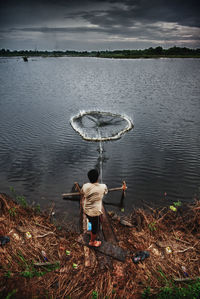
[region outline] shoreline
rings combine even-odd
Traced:
[[[0,271],[0,295],[5,297],[13,293],[15,298],[29,298],[51,296],[51,298],[88,298],[134,298],[140,298],[146,293],[149,297],[144,298],[155,298],[167,284],[174,296],[175,292],[174,285],[178,288],[185,286],[185,281],[198,281],[200,274],[198,263],[200,252],[200,202],[198,198],[193,205],[182,206],[177,205],[175,210],[168,207],[156,210],[149,207],[149,212],[137,208],[128,218],[124,218],[131,226],[122,223],[121,218],[112,212],[108,213],[111,224],[117,237],[119,246],[123,249],[131,251],[133,254],[139,250],[148,250],[150,257],[135,265],[130,257],[124,262],[119,262],[111,258],[110,264],[101,269],[102,264],[98,258],[96,265],[92,268],[85,267],[83,246],[76,242],[79,234],[65,229],[52,223],[50,212],[41,212],[34,207],[23,207],[5,194],[0,194],[0,213],[1,225],[0,234],[10,237],[10,242],[0,247],[2,257]],[[46,258],[41,252],[45,250]],[[183,265],[186,269],[184,273],[182,269]],[[171,252],[166,252],[169,247]],[[93,277],[92,282],[89,277]]]
[[[191,59],[189,58],[195,59],[193,58],[199,59],[200,57],[200,55],[167,55],[169,56],[163,55],[147,55],[131,56],[133,57],[127,56],[121,56],[103,55],[100,56],[84,55],[42,55],[38,54],[40,55],[26,55],[27,59],[30,58],[40,57],[41,58],[63,58],[61,57],[70,58],[76,57],[85,58],[98,58],[117,59],[174,59],[172,58],[176,59],[180,58],[185,59]],[[24,55],[20,54],[22,55],[0,55],[0,58],[18,58],[18,57],[23,59]]]
[[[68,50],[65,51],[61,50],[53,50],[49,51],[45,50],[14,50],[14,51],[7,49],[0,49],[0,57],[6,57],[19,56],[23,58],[26,63],[29,57],[90,57],[101,58],[124,59],[148,59],[171,58],[200,58],[200,49],[194,49],[183,47],[176,47],[176,46],[166,49],[159,46],[155,48],[151,47],[147,49],[139,49],[109,50],[84,51]]]

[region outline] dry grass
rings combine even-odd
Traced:
[[[111,220],[115,232],[121,247],[134,253],[138,250],[148,250],[151,258],[145,259],[143,263],[135,264],[128,257],[125,264],[114,260],[111,267],[100,268],[98,262],[92,268],[84,267],[84,251],[82,246],[76,242],[78,234],[69,231],[59,230],[51,223],[49,215],[37,214],[33,209],[23,208],[14,202],[4,194],[0,194],[0,235],[10,236],[10,242],[0,249],[1,260],[0,265],[0,295],[6,297],[12,290],[16,290],[15,298],[44,298],[48,294],[50,298],[95,298],[95,294],[102,298],[141,298],[141,294],[148,285],[154,294],[162,287],[175,278],[185,278],[181,266],[185,266],[189,277],[195,277],[200,276],[200,232],[199,228],[200,220],[200,202],[196,201],[195,205],[185,208],[179,207],[177,213],[167,209],[146,211],[139,209],[133,212],[128,220],[133,224],[133,228],[125,227],[120,224],[119,220]],[[41,251],[44,250],[49,262],[59,261],[59,267],[46,271],[47,266],[35,267],[33,263],[44,262]],[[24,272],[32,273],[32,277],[23,277]],[[166,250],[167,245],[171,248],[172,253],[168,254]],[[28,240],[25,232],[30,232],[32,237]],[[70,256],[66,256],[66,250],[71,251]],[[77,269],[73,269],[73,263],[78,265]]]
[[[168,208],[161,210],[152,210],[148,213],[141,209],[136,210],[130,217],[130,221],[135,224],[134,228],[126,228],[119,226],[118,222],[115,220],[114,228],[120,242],[121,247],[131,250],[132,252],[140,250],[146,250],[150,252],[150,258],[145,260],[142,264],[125,263],[126,282],[129,280],[129,289],[133,290],[136,285],[140,294],[144,287],[149,286],[154,294],[162,287],[168,284],[176,278],[184,278],[184,272],[181,267],[184,266],[190,278],[200,277],[200,266],[199,262],[200,258],[200,201],[197,201],[193,206],[188,206],[187,208],[179,207],[177,212],[173,212]],[[166,248],[170,247],[172,253],[167,253]],[[141,223],[140,227],[136,226],[138,222]]]

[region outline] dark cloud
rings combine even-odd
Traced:
[[[81,49],[81,41],[88,42],[88,51],[90,48],[91,39],[99,45],[101,40],[104,39],[103,43],[110,42],[116,42],[117,38],[120,45],[128,39],[132,39],[132,41],[149,41],[155,44],[162,44],[170,41],[175,44],[193,47],[199,46],[198,42],[200,33],[200,20],[199,15],[200,5],[199,1],[194,0],[190,1],[180,0],[125,0],[121,1],[115,0],[48,0],[37,0],[33,1],[29,0],[12,0],[0,1],[0,23],[1,27],[0,38],[0,43],[14,44],[14,40],[23,40],[23,44],[29,44],[30,40],[34,41],[39,45],[42,37],[43,43],[46,38],[48,49],[48,37],[52,34],[52,40],[56,38],[56,43],[60,42],[63,46],[63,34],[66,34],[64,38],[67,47],[67,40],[71,41],[71,34],[74,34],[73,40],[76,41],[76,33],[79,44],[79,49]],[[24,38],[22,35],[24,31]]]
[[[175,22],[182,25],[196,27],[200,26],[199,10],[200,12],[200,2],[196,1],[197,0],[189,1],[171,0],[167,1],[159,0],[147,0],[139,1],[137,0],[133,1],[126,0],[122,1],[103,1],[115,5],[106,9],[101,10],[81,11],[80,10],[71,14],[68,14],[68,17],[81,17],[85,19],[93,24],[105,26],[108,25],[117,25],[117,24],[129,26],[133,24],[137,21],[146,23],[153,22]],[[98,1],[94,1],[95,3],[100,2]]]

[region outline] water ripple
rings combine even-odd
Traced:
[[[93,59],[89,58],[43,59],[37,58],[24,65],[22,60],[12,59],[1,60],[0,107],[0,189],[5,190],[11,183],[21,194],[26,193],[31,200],[37,198],[41,203],[55,199],[61,208],[66,207],[61,200],[61,193],[69,190],[75,181],[82,183],[87,181],[87,172],[90,168],[99,167],[99,144],[84,141],[73,129],[70,124],[71,117],[83,109],[87,111],[109,111],[121,115],[128,115],[134,121],[134,130],[129,131],[118,140],[103,143],[102,162],[103,181],[111,187],[120,185],[122,180],[126,180],[128,186],[126,204],[129,209],[133,206],[140,205],[143,200],[151,204],[167,204],[176,199],[190,201],[200,186],[200,151],[199,147],[200,133],[200,108],[199,103],[200,89],[199,85],[200,65],[200,59],[192,60],[125,60]],[[168,202],[163,202],[163,193],[168,192]],[[113,127],[119,125],[113,122]]]

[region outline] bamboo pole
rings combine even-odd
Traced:
[[[65,197],[74,196],[80,196],[80,193],[78,192],[72,192],[70,193],[66,193],[62,194],[63,199],[65,199]]]
[[[123,190],[123,194],[127,188],[126,184],[124,181],[123,184],[121,187],[110,188],[109,187],[108,192],[118,191]],[[62,194],[63,199],[64,199],[71,196],[73,197],[74,196],[80,196],[81,194],[81,189],[79,192],[75,192],[67,193]],[[76,182],[75,184],[77,184]],[[70,199],[72,199],[71,197]]]

